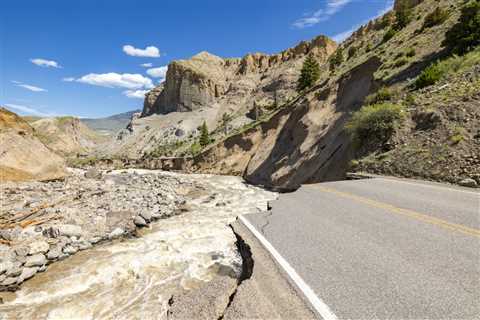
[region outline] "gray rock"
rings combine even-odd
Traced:
[[[478,186],[477,182],[473,179],[469,178],[467,178],[462,180],[458,183],[462,186],[466,187],[470,187],[474,188]]]
[[[141,227],[147,226],[147,223],[144,218],[140,217],[141,216],[136,216],[133,221],[136,226]]]
[[[101,179],[102,177],[102,172],[95,168],[89,168],[85,173],[85,177],[89,179]]]
[[[125,233],[124,229],[118,227],[116,228],[108,235],[109,239],[117,238],[121,236]]]
[[[2,285],[7,286],[14,284],[17,282],[17,277],[9,277],[4,280],[3,279]]]
[[[38,272],[39,268],[40,267],[33,267],[29,268],[24,268],[22,272],[18,278],[17,281],[18,285],[19,284],[28,279],[32,277]]]
[[[13,266],[13,263],[10,261],[2,261],[0,264],[0,274],[2,274],[6,272],[8,270]]]
[[[60,235],[71,237],[73,236],[78,237],[82,236],[82,229],[80,226],[69,224],[62,224],[57,227]]]
[[[17,262],[13,262],[9,269],[5,273],[7,277],[15,277],[21,274],[22,270],[22,265],[21,263],[16,261]]]
[[[56,259],[61,255],[62,251],[60,247],[56,246],[54,248],[53,246],[47,254],[47,258],[50,260],[52,260]]]
[[[49,249],[49,245],[46,241],[42,240],[38,240],[30,244],[29,249],[29,253],[30,255],[34,255],[38,253],[46,253]]]
[[[95,244],[101,241],[103,239],[100,237],[94,237],[89,240],[91,242],[89,243]]]
[[[147,211],[144,211],[140,213],[140,215],[146,222],[150,222],[152,219],[152,215],[151,213]]]
[[[0,277],[0,283],[1,283],[6,279],[6,275],[5,274],[1,274]]]
[[[76,253],[78,250],[79,249],[75,246],[71,245],[68,245],[63,248],[63,252],[70,255]]]
[[[23,246],[15,248],[15,252],[17,256],[27,256],[29,252],[29,247]]]
[[[79,249],[80,250],[84,250],[88,249],[92,247],[92,244],[86,240],[83,240],[81,241],[77,244]]]
[[[25,263],[25,267],[28,267],[41,266],[47,263],[47,259],[46,258],[43,254],[39,253],[32,256],[27,257],[27,259]]]
[[[45,265],[38,268],[38,270],[39,273],[42,272],[46,271],[48,267],[46,266],[48,265]]]

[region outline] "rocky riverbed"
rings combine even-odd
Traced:
[[[194,289],[219,274],[237,276],[241,271],[241,259],[235,245],[236,238],[228,225],[240,214],[266,210],[266,202],[275,198],[276,194],[244,184],[240,178],[208,175],[189,175],[133,169],[112,172],[74,171],[66,180],[46,183],[12,183],[2,185],[0,268],[1,299],[0,312],[7,318],[149,318],[166,316],[169,299],[177,292]]]

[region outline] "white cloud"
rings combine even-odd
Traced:
[[[140,66],[148,68],[150,68],[154,65],[151,63],[143,63],[145,64],[141,64]]]
[[[47,92],[47,90],[39,87],[27,84],[25,84],[21,82],[12,80],[11,82],[15,84],[16,86],[21,87],[34,92]]]
[[[385,7],[379,11],[378,11],[376,15],[369,18],[365,20],[360,23],[355,25],[349,29],[333,36],[332,37],[333,40],[337,42],[341,42],[345,40],[363,25],[367,24],[370,21],[378,18],[382,16],[388,12],[393,9],[394,0],[388,0]]]
[[[349,3],[354,0],[328,0],[325,8],[316,11],[312,14],[304,16],[304,17],[297,20],[291,25],[296,28],[301,29],[313,26],[321,22],[326,21],[333,15],[341,10]]]
[[[51,114],[45,113],[33,108],[21,105],[13,104],[5,104],[6,107],[29,114],[45,117],[51,116]]]
[[[75,81],[75,78],[73,77],[68,77],[61,79],[66,82],[71,82]]]
[[[75,81],[79,82],[97,86],[100,86],[114,88],[141,89],[143,88],[150,89],[154,87],[152,80],[150,78],[142,76],[141,74],[121,74],[110,72],[112,73],[98,74],[92,73],[85,75]]]
[[[153,46],[148,46],[144,49],[142,49],[136,48],[130,45],[123,45],[123,50],[127,55],[139,57],[151,57],[153,58],[160,57],[160,53],[159,49]]]
[[[129,98],[136,98],[143,99],[145,98],[145,94],[149,91],[147,90],[127,90],[122,93]]]
[[[34,64],[38,66],[45,67],[61,68],[61,67],[56,61],[37,58],[35,59],[30,59],[30,61]]]
[[[152,68],[147,70],[146,73],[152,77],[157,78],[165,78],[168,68],[168,66],[161,66],[163,67]]]

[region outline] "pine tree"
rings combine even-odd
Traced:
[[[318,63],[312,55],[308,55],[304,62],[302,67],[300,76],[297,85],[297,91],[300,92],[310,87],[319,79],[320,75],[320,68]]]
[[[344,62],[344,57],[343,50],[340,46],[336,51],[336,52],[330,59],[330,70],[333,71],[334,71],[336,67],[340,65]]]
[[[202,147],[208,145],[210,142],[210,140],[208,128],[206,122],[204,121],[200,129],[200,144]]]

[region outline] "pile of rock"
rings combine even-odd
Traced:
[[[38,273],[46,270],[48,264],[63,259],[79,251],[87,249],[100,242],[128,236],[136,236],[136,228],[148,226],[153,221],[180,213],[185,203],[184,195],[193,184],[169,175],[158,172],[140,174],[133,170],[107,173],[89,171],[88,173],[78,172],[70,177],[64,182],[49,182],[9,183],[1,190],[4,201],[0,215],[0,221],[10,221],[0,232],[0,271],[0,291],[16,290],[21,283]],[[31,215],[30,219],[12,223],[12,217],[18,216],[18,212],[27,212],[36,208],[41,208]],[[50,207],[44,203],[53,203]]]

